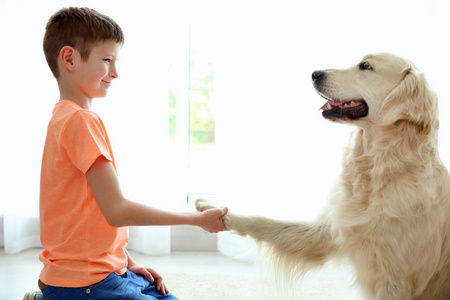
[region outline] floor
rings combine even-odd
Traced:
[[[137,263],[154,268],[164,276],[164,272],[171,273],[208,274],[255,274],[260,270],[252,264],[229,259],[216,252],[174,252],[170,255],[164,256],[150,256],[131,251],[130,254]],[[37,290],[37,278],[42,266],[38,258],[41,249],[32,249],[24,251],[16,255],[6,255],[1,247],[0,250],[0,265],[1,269],[0,276],[0,300],[21,300],[26,292]]]

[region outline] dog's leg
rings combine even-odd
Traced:
[[[228,212],[223,218],[224,222],[228,229],[232,230],[243,236],[249,236],[268,247],[272,258],[279,267],[286,270],[290,270],[305,271],[310,268],[322,265],[328,258],[336,252],[337,246],[333,241],[330,229],[326,224],[312,224],[297,222],[279,221],[264,217],[244,216]],[[197,210],[202,211],[218,206],[201,198],[196,203]]]

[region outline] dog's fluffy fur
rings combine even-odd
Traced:
[[[280,221],[262,217],[238,215],[230,212],[223,218],[227,227],[240,235],[252,237],[267,248],[276,267],[290,277],[322,265],[329,259],[347,257],[354,265],[358,281],[370,299],[450,299],[450,177],[438,154],[438,118],[437,97],[430,89],[423,74],[411,62],[395,55],[384,53],[373,55],[368,55],[357,65],[348,69],[316,71],[312,74],[315,90],[328,101],[322,108],[324,117],[333,121],[354,125],[358,128],[352,135],[343,158],[342,174],[328,205],[316,221],[311,223]],[[213,203],[199,199],[196,204],[199,211],[215,207]]]

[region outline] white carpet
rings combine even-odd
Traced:
[[[277,291],[276,284],[263,275],[240,275],[218,274],[195,274],[169,273],[163,275],[169,290],[175,295],[182,300],[269,300],[288,299],[283,295],[282,291]],[[343,277],[327,277],[311,275],[307,275],[296,288],[296,296],[288,300],[304,299],[313,300],[350,300],[352,299],[359,300],[363,299],[359,293],[357,288],[352,285],[353,281],[349,276]]]

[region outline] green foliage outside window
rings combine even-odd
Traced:
[[[213,66],[212,62],[193,52],[191,58],[189,72],[189,136],[191,145],[214,145],[215,141],[215,118],[213,108],[213,97],[214,77]],[[170,139],[174,141],[177,130],[176,125],[176,114],[177,98],[175,88],[169,88],[168,100],[169,102],[169,131]]]
[[[194,59],[191,61],[190,84],[190,135],[191,143],[195,145],[210,144],[214,144],[215,140],[215,119],[212,104],[213,106],[213,90],[214,76],[212,63]]]

